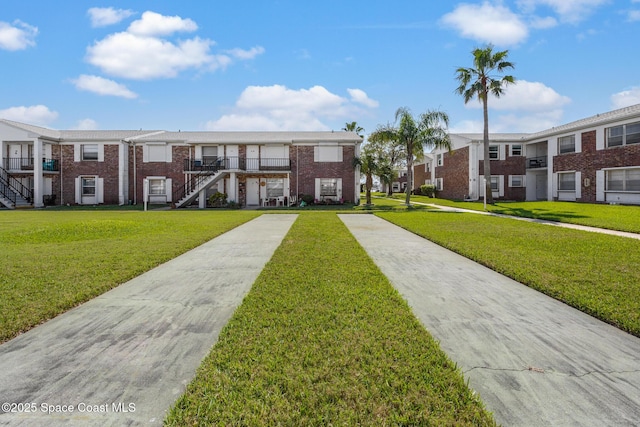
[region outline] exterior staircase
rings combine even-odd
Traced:
[[[213,173],[210,172],[193,175],[174,200],[179,200],[173,205],[177,208],[189,206],[198,196],[201,191],[209,188],[225,177],[229,173],[222,171],[217,171]]]
[[[29,190],[4,169],[0,167],[0,208],[3,207],[10,209],[23,208],[29,208],[33,207],[32,201],[33,196],[30,190]]]

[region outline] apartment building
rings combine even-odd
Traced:
[[[640,204],[640,104],[593,116],[535,133],[490,134],[491,190],[494,199],[519,201],[552,200],[600,203]],[[484,197],[484,181],[483,170],[484,154],[482,134],[451,134],[453,151],[434,150],[429,164],[416,165],[414,189],[425,183],[435,183],[439,197],[463,200],[477,200]]]
[[[359,155],[362,138],[352,132],[174,132],[160,130],[135,131],[119,130],[54,130],[7,120],[0,120],[0,204],[9,208],[21,206],[123,204],[144,202],[164,203],[179,207],[195,204],[204,209],[209,195],[217,191],[226,193],[229,200],[245,206],[288,205],[304,194],[313,195],[314,199],[328,201],[358,202],[360,175],[352,160]]]

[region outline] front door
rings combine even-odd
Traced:
[[[537,174],[536,177],[536,199],[539,200],[546,200],[548,199],[547,194],[547,175],[545,174]]]
[[[260,201],[259,198],[259,190],[260,192],[259,179],[257,178],[247,178],[246,183],[246,202],[247,206],[258,206]]]
[[[96,179],[93,175],[88,177],[80,177],[81,193],[81,204],[97,204],[96,189]]]
[[[254,171],[259,170],[259,146],[255,145],[247,145],[247,152],[246,156],[247,160],[247,170],[252,170]]]

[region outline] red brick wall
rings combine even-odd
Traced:
[[[353,160],[355,153],[355,147],[351,146],[343,146],[343,162],[314,162],[314,146],[292,146],[290,149],[290,155],[292,171],[290,182],[290,188],[293,195],[297,190],[299,194],[312,194],[315,198],[315,178],[342,178],[342,192],[345,202],[354,202],[355,186],[355,169],[353,166]]]
[[[143,203],[144,179],[149,176],[162,176],[172,179],[172,186],[171,193],[172,195],[180,188],[184,185],[184,160],[189,158],[189,146],[172,146],[172,162],[143,162],[143,150],[142,146],[136,146],[136,154],[137,172],[136,181],[137,203]],[[130,177],[129,176],[131,198],[133,201],[133,159],[130,155],[129,165]]]
[[[501,198],[505,200],[522,201],[526,200],[526,187],[509,187],[509,175],[526,175],[526,156],[509,156],[510,146],[505,146],[506,155],[505,160],[493,160],[490,165],[491,169],[491,175],[500,175],[504,176],[504,196]],[[481,177],[484,177],[484,166],[483,161],[479,161],[479,172]]]
[[[414,165],[413,170],[413,174],[414,186],[413,190],[416,191],[420,189],[420,186],[424,184],[426,180],[431,180],[431,172],[425,172],[425,164],[420,164],[418,165]]]
[[[640,145],[632,145],[607,148],[603,150],[596,150],[596,130],[581,133],[582,153],[569,153],[555,156],[553,160],[553,172],[568,171],[576,170],[581,172],[581,191],[582,197],[577,201],[586,202],[596,202],[596,171],[604,168],[623,167],[635,166],[640,165]],[[589,187],[584,186],[585,177],[589,179],[590,183]]]
[[[78,176],[85,175],[96,175],[103,180],[103,184],[104,204],[119,204],[118,189],[118,168],[119,158],[118,153],[119,145],[115,144],[104,146],[104,161],[84,161],[74,162],[74,145],[64,145],[60,146],[61,153],[62,185],[63,189],[62,200],[57,199],[65,204],[75,204],[75,180]],[[54,189],[60,185],[58,180],[57,185],[54,182]]]
[[[443,190],[436,193],[438,197],[449,199],[462,199],[469,194],[469,147],[465,147],[448,153],[443,153],[443,166],[435,166],[435,178],[443,178]]]

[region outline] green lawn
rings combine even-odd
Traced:
[[[640,245],[639,240],[549,226],[469,213],[424,212],[377,212],[381,217],[495,270],[633,334],[640,336]]]
[[[334,213],[310,212],[300,216],[260,275],[247,296],[221,334],[217,343],[198,371],[197,375],[164,422],[168,425],[288,425],[294,426],[360,425],[492,425],[493,421],[476,397],[467,387],[460,372],[414,316],[406,303],[368,257]]]
[[[178,211],[156,212],[116,211],[47,211],[6,211],[0,213],[0,342],[5,341],[160,264],[179,255],[244,222],[256,217],[260,213],[248,211]]]
[[[527,202],[498,202],[493,205],[486,206],[488,211],[501,214],[563,222],[636,233],[640,233],[640,206],[613,205],[564,202],[549,202],[545,201]],[[422,196],[412,196],[411,201],[483,211],[484,207],[483,202],[457,202],[444,199],[435,199]],[[404,201],[404,195],[401,196]]]

